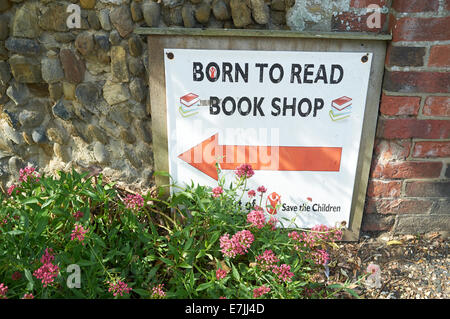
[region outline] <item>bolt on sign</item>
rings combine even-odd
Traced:
[[[226,177],[232,181],[235,167],[247,163],[253,167],[255,175],[247,181],[250,190],[264,184],[268,191],[269,199],[276,198],[279,202],[275,213],[284,227],[311,227],[318,224],[333,225],[345,221],[348,225],[371,66],[372,54],[324,52],[252,51],[165,49],[166,98],[169,144],[169,170],[173,178],[181,184],[194,182],[215,187],[219,177],[215,165],[217,161]]]

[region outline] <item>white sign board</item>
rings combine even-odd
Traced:
[[[234,168],[243,163],[251,164],[256,174],[248,180],[247,188],[255,190],[261,185],[265,187],[270,198],[268,204],[281,204],[275,213],[279,220],[286,217],[290,222],[283,221],[283,227],[311,227],[318,224],[333,226],[344,221],[349,224],[352,198],[372,59],[372,53],[340,52],[315,52],[165,49],[165,68],[168,133],[169,173],[179,185],[195,183],[217,187],[217,175],[214,164],[218,160],[228,181],[234,180]]]

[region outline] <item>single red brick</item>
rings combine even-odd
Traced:
[[[375,231],[390,231],[395,222],[395,220],[394,216],[387,216],[376,214],[364,214],[363,217],[361,228],[362,231],[370,232]]]
[[[351,0],[350,5],[350,7],[355,8],[368,8],[369,6],[374,4],[380,6],[378,7],[382,7],[386,5],[386,0]]]
[[[435,204],[431,213],[431,214],[438,215],[448,215],[449,211],[450,203],[450,197],[447,197],[443,199],[439,198],[435,198]]]
[[[450,72],[420,72],[414,71],[410,72],[396,71],[385,71],[383,87],[386,91],[406,93],[446,93],[450,92]]]
[[[380,112],[385,115],[417,115],[419,110],[420,105],[421,97],[399,96],[388,96],[383,94],[381,99]]]
[[[439,1],[437,0],[394,0],[392,6],[392,8],[396,10],[398,12],[420,12],[437,11],[439,8]]]
[[[423,158],[427,157],[432,158],[446,157],[450,157],[450,141],[419,141],[421,142],[416,142],[412,154],[412,156],[416,158]],[[449,192],[450,195],[450,189]]]
[[[396,119],[380,119],[377,134],[377,136],[386,139],[398,139],[417,138],[440,139],[450,138],[450,120],[423,120],[412,118],[398,118]]]
[[[386,64],[390,66],[424,66],[425,47],[420,47],[398,46],[389,46],[387,51],[386,58]]]
[[[422,200],[402,198],[396,199],[369,199],[367,200],[365,212],[368,214],[378,214],[382,215],[399,214],[420,214],[429,212],[432,206],[433,202],[428,200]]]
[[[445,17],[431,18],[410,17],[400,18],[391,24],[392,32],[392,41],[396,42],[399,41],[438,41],[440,40],[445,41],[450,39],[450,16]]]
[[[417,197],[449,197],[450,193],[450,181],[446,180],[447,181],[412,181],[406,183],[405,192],[406,196]]]
[[[402,185],[401,181],[380,181],[370,180],[368,185],[367,192],[367,196],[370,197],[399,197],[401,193],[401,187]]]
[[[401,214],[425,214],[429,212],[432,207],[433,203],[432,201],[424,200],[403,199],[398,207],[396,212],[394,213]]]
[[[423,115],[432,116],[450,116],[450,97],[446,96],[429,96],[425,101],[425,103],[423,109]]]
[[[443,67],[450,66],[450,45],[437,45],[432,47],[431,46],[429,58],[428,65],[431,66]]]
[[[370,12],[363,14],[359,14],[352,12],[344,12],[335,16],[332,16],[332,20],[331,25],[333,31],[337,31],[370,32],[382,32],[385,28],[387,20],[387,15],[380,13],[380,27],[369,27],[368,21],[372,21],[371,19],[374,12]]]
[[[389,162],[384,164],[380,164],[373,168],[371,178],[395,179],[416,178],[432,178],[439,177],[442,170],[443,162],[420,162],[404,161],[402,162]]]
[[[378,163],[379,162],[384,163],[388,161],[399,160],[403,160],[407,158],[409,154],[411,147],[411,140],[386,140],[376,139],[375,142],[373,159]]]

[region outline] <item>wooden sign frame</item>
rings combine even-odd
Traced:
[[[147,36],[147,41],[149,56],[149,82],[155,171],[169,171],[165,77],[164,56],[164,48],[178,49],[246,50],[283,51],[350,52],[373,53],[362,133],[350,215],[350,222],[344,234],[343,241],[355,241],[359,239],[360,229],[365,203],[367,185],[372,156],[377,123],[386,49],[386,41],[391,40],[391,36],[384,34],[356,33],[321,32],[306,32],[259,30],[194,29],[180,28],[136,28],[135,33]],[[169,185],[169,178],[162,176],[156,176],[156,185]]]

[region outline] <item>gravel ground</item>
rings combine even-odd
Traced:
[[[355,289],[361,298],[372,299],[446,299],[450,298],[449,276],[450,260],[448,256],[448,232],[432,233],[420,236],[405,235],[401,236],[372,238],[366,235],[361,236],[360,242],[346,243],[338,243],[339,249],[332,254],[332,261],[330,265],[329,282],[354,282],[359,276],[363,274],[369,264],[375,264],[379,266],[381,271],[381,285],[377,287],[372,287],[366,284],[366,279]],[[352,297],[348,295],[343,297]]]

